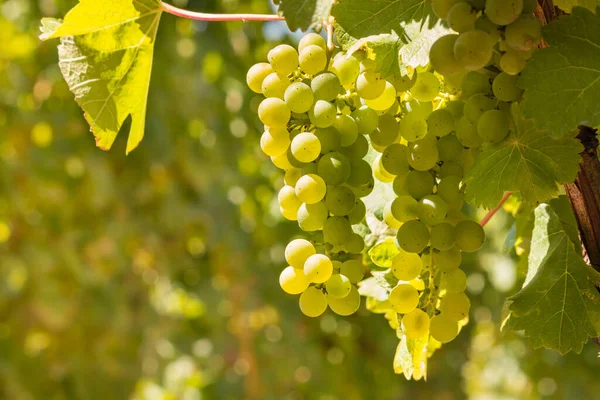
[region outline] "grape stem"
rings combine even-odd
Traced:
[[[512,192],[506,192],[496,207],[488,212],[481,221],[480,224],[483,227],[487,226],[486,225],[493,217],[502,207],[512,194]]]
[[[164,12],[180,17],[194,20],[205,21],[271,21],[284,20],[285,18],[279,15],[263,14],[217,14],[194,12],[181,9],[169,4],[162,2],[161,5]]]

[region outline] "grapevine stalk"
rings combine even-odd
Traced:
[[[496,207],[488,212],[481,221],[480,224],[483,227],[487,226],[486,225],[493,217],[502,207],[512,194],[512,192],[506,192]]]
[[[196,12],[185,10],[163,2],[161,5],[164,12],[180,17],[194,20],[205,21],[260,21],[273,21],[284,20],[284,17],[272,14],[217,14]]]

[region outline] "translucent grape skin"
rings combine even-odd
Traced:
[[[318,34],[314,33],[306,33],[300,40],[298,44],[298,51],[301,52],[305,48],[310,45],[314,45],[323,49],[326,50],[326,43],[323,37]]]
[[[427,195],[420,200],[417,210],[417,214],[422,222],[429,226],[433,226],[443,222],[448,212],[448,207],[445,201],[436,195]]]
[[[290,81],[285,77],[273,72],[266,77],[263,81],[262,86],[262,92],[265,97],[273,97],[283,99],[285,92],[290,85]]]
[[[359,132],[364,135],[368,135],[377,129],[379,122],[379,118],[376,112],[367,106],[362,106],[351,113],[351,115],[358,124]]]
[[[446,316],[443,313],[433,316],[430,321],[430,327],[429,327],[431,336],[436,340],[441,343],[448,343],[455,339],[459,332],[459,327],[457,322],[453,319]]]
[[[335,298],[328,295],[328,304],[330,309],[335,313],[341,316],[348,316],[355,313],[359,309],[361,300],[358,290],[353,286],[352,286],[348,295],[342,298]]]
[[[314,95],[312,90],[309,86],[304,83],[300,82],[295,82],[286,88],[283,98],[285,102],[288,106],[292,112],[299,113],[305,113],[310,109],[314,102]]]
[[[278,156],[286,152],[291,142],[289,138],[289,134],[286,128],[272,128],[265,131],[261,137],[260,144],[262,150],[266,155],[271,156]]]
[[[440,89],[440,81],[435,75],[430,72],[424,72],[417,75],[417,79],[414,86],[411,89],[411,93],[414,98],[421,102],[428,102],[432,100],[439,95]]]
[[[455,246],[450,249],[443,251],[437,251],[433,253],[433,258],[436,266],[442,271],[451,271],[459,267],[462,261],[462,255],[460,250]]]
[[[307,258],[303,269],[306,276],[309,281],[315,283],[323,283],[327,281],[332,276],[333,272],[333,265],[330,259],[326,256],[322,254],[314,254]]]
[[[321,150],[321,145],[319,140],[314,134],[307,132],[302,132],[294,137],[291,142],[291,151],[294,157],[299,161],[303,163],[311,162],[317,159],[320,154]]]
[[[449,135],[441,138],[437,141],[437,147],[439,156],[439,160],[443,162],[449,162],[457,160],[461,157],[464,149],[462,144],[459,140],[455,135]]]
[[[308,45],[301,50],[299,54],[299,65],[301,69],[305,72],[310,75],[315,75],[325,69],[327,65],[327,55],[325,49],[317,45]]]
[[[405,335],[409,338],[413,339],[417,339],[428,335],[430,326],[430,320],[429,316],[425,312],[420,309],[416,309],[404,315],[402,319],[402,329]]]
[[[430,233],[430,238],[431,246],[436,249],[443,251],[450,250],[455,244],[456,238],[455,240],[456,234],[454,226],[448,223],[444,222],[432,227]]]
[[[352,190],[347,187],[341,186],[331,186],[327,191],[326,198],[325,196],[326,204],[330,213],[335,216],[345,216],[351,213],[355,206],[356,198]]]
[[[413,170],[408,173],[406,183],[406,188],[408,192],[412,197],[416,199],[420,199],[428,194],[432,193],[434,184],[434,179],[431,174],[427,171],[419,171]]]
[[[463,2],[459,2],[452,7],[449,11],[447,16],[448,24],[450,28],[459,33],[466,32],[475,29],[475,22],[477,18],[477,15],[474,11],[473,7],[468,3]]]
[[[358,125],[356,121],[350,116],[345,114],[341,114],[336,116],[333,126],[340,134],[340,142],[341,146],[346,147],[351,145],[358,139],[359,131]]]
[[[267,76],[273,72],[273,70],[270,64],[262,62],[254,65],[249,69],[247,74],[246,81],[249,88],[255,93],[262,94],[262,84],[264,80]]]
[[[391,205],[391,211],[395,219],[402,223],[410,221],[418,218],[417,211],[418,213],[418,202],[414,198],[410,196],[401,195],[396,197],[393,201]]]
[[[501,73],[496,76],[493,82],[492,86],[494,95],[501,101],[509,102],[520,101],[523,91],[518,85],[518,76],[513,76],[505,73]]]
[[[472,71],[485,67],[492,58],[493,50],[493,44],[491,37],[486,33],[482,31],[472,30],[461,34],[455,43],[454,50],[455,58],[462,64],[465,69]]]
[[[351,173],[351,165],[347,158],[342,153],[336,152],[332,152],[322,156],[317,165],[318,174],[328,185],[339,185],[347,181]]]
[[[348,87],[354,84],[360,72],[360,62],[354,57],[352,55],[348,56],[341,56],[334,60],[331,70],[335,72],[339,79],[341,84],[345,87]]]
[[[486,2],[485,13],[490,20],[497,25],[504,26],[512,23],[520,16],[523,11],[523,0],[487,0]]]
[[[420,253],[427,247],[430,237],[429,229],[427,227],[423,222],[416,220],[412,220],[403,224],[398,230],[397,238],[399,246],[405,251],[412,253]]]
[[[311,286],[302,293],[299,300],[299,305],[302,313],[309,317],[317,317],[324,313],[327,308],[327,296],[319,289],[313,286]]]
[[[298,198],[293,187],[286,185],[281,188],[278,194],[278,201],[282,214],[286,219],[295,221],[297,218],[297,214],[300,207],[302,203]]]
[[[298,269],[288,266],[281,273],[279,278],[279,282],[281,287],[286,293],[294,295],[299,294],[303,292],[308,288],[309,284],[308,280],[304,274],[303,270]]]
[[[359,75],[356,81],[356,88],[358,95],[362,98],[366,100],[372,100],[382,95],[386,87],[386,81],[378,76],[378,75],[371,71],[365,71]]]
[[[452,319],[458,321],[464,318],[468,315],[470,308],[470,301],[466,295],[462,292],[458,292],[456,293],[448,293],[440,300],[438,308],[443,314]]]
[[[307,232],[312,232],[322,230],[327,219],[328,215],[328,210],[324,201],[312,204],[308,204],[304,203],[299,207],[297,215],[297,220],[300,228]]]
[[[305,263],[308,258],[316,253],[316,249],[312,243],[305,239],[294,239],[287,245],[284,252],[285,258],[288,264],[293,267],[299,269],[303,269]]]
[[[412,112],[405,115],[400,121],[399,126],[399,130],[400,134],[406,141],[411,142],[421,139],[426,136],[428,132],[428,128],[427,123],[425,117],[415,112]]]
[[[448,136],[455,128],[455,119],[451,112],[446,109],[442,108],[434,111],[427,117],[428,134],[438,137]]]
[[[346,297],[350,292],[352,285],[349,279],[343,275],[339,274],[333,274],[331,278],[326,282],[326,287],[328,298],[332,298],[339,299]]]
[[[541,41],[542,37],[542,23],[532,15],[522,15],[521,17],[507,27],[505,33],[506,41],[510,47],[516,50],[523,51],[529,51],[537,47]]]
[[[274,71],[280,75],[287,75],[295,71],[298,66],[298,53],[295,48],[289,45],[283,44],[275,47],[269,51],[267,57]]]
[[[323,72],[313,77],[311,84],[311,88],[314,93],[315,100],[324,100],[329,102],[335,99],[341,90],[341,85],[339,80],[337,76],[330,72]]]
[[[392,306],[395,311],[399,313],[404,314],[408,313],[412,311],[417,307],[419,300],[419,295],[418,291],[414,287],[409,284],[400,284],[393,288],[388,297],[388,301]]]
[[[284,127],[290,119],[291,113],[284,101],[278,98],[266,98],[259,104],[258,113],[259,118],[263,124],[269,127]]]
[[[509,133],[510,127],[509,117],[507,113],[499,110],[489,110],[482,115],[477,124],[477,132],[483,141],[495,143],[502,141]]]
[[[397,143],[393,143],[385,149],[383,153],[382,152],[381,162],[384,169],[394,175],[408,172],[409,168],[407,159],[408,149],[405,145]]]
[[[448,272],[442,272],[441,276],[440,285],[440,289],[448,293],[455,293],[464,292],[466,288],[467,284],[467,277],[465,273],[460,269],[456,269]]]
[[[448,18],[448,13],[453,6],[464,0],[432,0],[431,5],[434,12],[440,19],[445,20]]]
[[[332,126],[335,121],[335,119],[337,112],[336,107],[332,104],[326,101],[322,100],[317,100],[313,106],[309,111],[309,118],[312,123],[318,128],[326,128]]]
[[[421,259],[417,254],[401,251],[397,256],[393,258],[391,268],[394,275],[397,279],[404,281],[410,281],[418,277],[423,267]]]
[[[485,242],[485,232],[479,223],[469,220],[465,220],[457,224],[455,229],[456,235],[456,241],[457,247],[466,252],[474,252],[480,249]]]
[[[366,100],[366,105],[372,109],[378,111],[383,111],[389,109],[393,105],[396,100],[396,95],[397,95],[395,87],[389,82],[386,81],[384,90],[380,96],[374,99]]]
[[[326,191],[326,183],[321,176],[314,174],[308,174],[301,177],[296,184],[295,191],[296,195],[301,202],[308,204],[314,204],[320,202],[325,197]]]
[[[364,267],[361,261],[357,260],[346,260],[340,268],[340,273],[349,278],[352,283],[355,284],[361,281],[364,275]]]

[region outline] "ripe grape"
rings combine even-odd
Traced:
[[[326,283],[326,287],[328,298],[342,299],[347,296],[350,292],[352,285],[350,281],[346,276],[339,274],[334,274]]]
[[[482,140],[477,131],[477,124],[467,117],[463,116],[458,122],[456,132],[456,136],[463,146],[469,148],[478,148],[482,144]]]
[[[458,75],[464,71],[464,67],[456,59],[454,55],[454,45],[459,35],[453,34],[443,36],[437,39],[432,46],[429,53],[430,63],[436,72],[449,77]]]
[[[418,200],[427,195],[432,193],[434,184],[434,179],[432,175],[427,171],[419,171],[413,170],[408,173],[406,180],[406,189],[410,195],[414,198]]]
[[[433,226],[443,222],[448,212],[448,204],[437,195],[427,195],[420,200],[417,209],[417,214],[422,222],[429,226]]]
[[[351,87],[355,82],[360,72],[360,62],[354,57],[352,55],[348,56],[340,56],[335,59],[332,65],[331,70],[337,75],[339,79],[341,84],[346,88]]]
[[[442,251],[436,251],[433,253],[433,257],[435,265],[442,271],[450,271],[455,269],[459,267],[462,261],[462,255],[460,250],[455,246],[450,249]]]
[[[470,302],[467,296],[462,292],[458,292],[456,293],[447,293],[441,300],[438,307],[442,314],[448,317],[457,321],[462,319],[468,315],[470,308]]]
[[[284,178],[284,183],[287,185],[294,187],[302,175],[302,169],[293,167],[285,171]]]
[[[345,216],[351,213],[355,205],[356,201],[355,195],[349,187],[339,186],[331,186],[327,191],[325,199],[327,207],[332,215],[337,216]]]
[[[426,117],[416,112],[412,112],[403,116],[399,124],[399,132],[402,137],[409,142],[413,142],[417,140],[421,139],[426,136],[428,132],[428,128],[426,120]]]
[[[249,88],[254,92],[259,94],[263,93],[262,90],[262,84],[264,80],[267,76],[273,72],[273,69],[270,64],[263,62],[254,65],[249,69],[247,74],[246,81]]]
[[[263,81],[262,86],[262,92],[265,97],[275,97],[283,100],[285,92],[290,85],[290,81],[284,75],[283,77],[274,72],[266,77]]]
[[[271,156],[278,156],[286,152],[290,144],[289,134],[287,130],[288,129],[275,127],[265,131],[261,137],[260,144],[262,150],[266,155]]]
[[[485,13],[492,22],[497,25],[508,25],[512,23],[520,16],[523,11],[523,0],[486,0]]]
[[[335,120],[337,112],[336,107],[332,104],[326,101],[322,100],[317,100],[313,106],[309,111],[309,118],[312,123],[318,128],[326,128],[332,126]]]
[[[439,160],[443,162],[449,162],[457,160],[461,157],[464,149],[462,144],[459,140],[455,135],[449,135],[441,138],[437,141],[437,147],[439,156]]]
[[[489,142],[499,142],[507,136],[510,128],[509,117],[507,113],[499,110],[489,110],[482,115],[477,124],[477,131],[482,140]]]
[[[312,243],[304,239],[294,239],[286,246],[284,254],[286,260],[289,265],[295,268],[299,269],[303,269],[305,261],[312,255],[316,254],[316,250]]]
[[[300,68],[305,72],[310,75],[314,75],[322,71],[326,68],[327,64],[327,55],[325,49],[317,45],[308,45],[301,50],[299,54],[299,64]]]
[[[408,313],[412,311],[417,307],[419,300],[419,295],[418,291],[414,287],[409,284],[400,284],[393,288],[388,297],[388,301],[392,306],[395,311],[399,313],[404,314]]]
[[[402,281],[410,281],[418,277],[423,267],[421,259],[417,254],[407,252],[400,250],[399,254],[393,258],[392,263],[391,269],[393,273],[396,278]]]
[[[297,215],[298,224],[301,229],[307,232],[322,230],[327,219],[328,215],[328,209],[324,202],[319,202],[314,204],[308,204],[304,203],[299,207]]]
[[[311,45],[314,45],[326,50],[326,43],[323,37],[318,34],[314,33],[308,33],[301,38],[298,44],[298,51],[301,52],[305,48]]]
[[[366,135],[370,134],[378,127],[379,123],[379,118],[376,112],[367,106],[362,106],[351,113],[351,117],[357,122],[360,134]]]
[[[424,337],[429,333],[430,322],[430,318],[425,312],[420,309],[416,309],[403,316],[402,321],[402,328],[404,333],[408,338],[415,339],[419,338]]]
[[[388,115],[387,114],[379,117],[379,127],[374,131],[370,134],[371,142],[376,145],[386,147],[390,145],[396,141],[399,135],[400,128],[398,122],[394,116]]]
[[[336,249],[343,249],[348,241],[352,238],[354,232],[350,223],[345,217],[333,216],[328,218],[324,225],[323,230],[324,240]]]
[[[490,36],[486,33],[482,31],[473,30],[460,34],[455,43],[454,50],[455,57],[463,66],[466,70],[476,70],[485,67],[492,57],[494,44]]]
[[[263,124],[269,127],[285,127],[291,117],[291,113],[284,101],[278,98],[265,98],[260,104],[258,108],[258,114],[259,118]]]
[[[338,151],[341,146],[341,136],[339,132],[333,127],[326,128],[317,128],[313,134],[318,138],[321,145],[321,154],[326,154],[330,152]]]
[[[290,162],[287,156],[287,152],[279,156],[273,157],[271,157],[271,160],[276,167],[283,170],[287,170],[294,167],[290,164]]]
[[[299,305],[302,313],[309,317],[317,317],[325,312],[327,308],[327,298],[325,294],[319,289],[313,286],[311,286],[302,293],[299,300]]]
[[[415,99],[421,102],[428,102],[432,100],[439,95],[440,89],[440,82],[438,78],[433,74],[429,72],[424,72],[417,75],[417,79],[414,86],[411,89],[411,93]]]
[[[423,222],[416,220],[412,220],[403,224],[398,230],[397,238],[399,246],[404,250],[411,253],[420,253],[427,247],[430,237],[429,229],[427,227]]]
[[[308,280],[304,274],[303,270],[289,266],[284,269],[280,275],[279,280],[280,285],[283,290],[287,293],[292,295],[299,294],[303,292],[308,288],[309,284]]]
[[[296,220],[298,211],[302,203],[298,198],[293,187],[286,185],[281,188],[278,194],[278,202],[283,215],[285,219],[292,220]]]
[[[396,95],[397,95],[395,87],[389,82],[385,82],[385,88],[381,95],[374,99],[369,99],[365,101],[367,106],[374,110],[379,111],[383,111],[389,109],[393,105],[396,100]]]
[[[298,66],[298,53],[294,47],[287,45],[283,44],[275,47],[269,51],[267,58],[273,69],[276,73],[284,76],[289,74],[295,71]]]
[[[311,88],[314,93],[315,100],[324,100],[329,102],[334,100],[340,92],[341,88],[340,82],[337,76],[330,72],[324,72],[317,75],[312,79],[311,84]]]
[[[322,254],[314,254],[307,258],[303,269],[306,276],[309,281],[315,283],[323,283],[327,281],[332,275],[333,271],[333,265],[330,259],[326,256]]]
[[[459,327],[457,322],[453,319],[448,317],[442,313],[434,316],[430,321],[430,326],[429,328],[431,336],[436,340],[441,343],[448,343],[455,339],[459,331]]]
[[[346,147],[351,145],[357,140],[359,132],[358,125],[354,119],[350,115],[340,114],[342,115],[337,115],[334,121],[333,127],[339,132],[340,136],[341,146]]]
[[[437,144],[437,139],[431,135],[427,135],[421,139],[409,144],[408,149],[408,162],[411,167],[419,171],[427,171],[433,168],[439,160],[439,156]]]
[[[516,75],[523,71],[526,65],[526,60],[525,55],[517,51],[511,50],[507,50],[500,59],[500,67],[504,73],[511,75]]]
[[[371,100],[381,96],[384,91],[386,87],[386,81],[377,74],[372,71],[366,71],[361,73],[358,77],[356,81],[356,88],[358,95],[362,98],[366,100]]]
[[[465,220],[456,225],[456,241],[457,247],[466,252],[473,252],[479,250],[483,245],[485,241],[485,233],[481,225],[473,221]]]
[[[394,143],[387,147],[386,147],[381,157],[381,163],[385,170],[394,175],[403,174],[407,173],[409,169],[407,158],[408,153],[408,149],[404,144]]]
[[[323,179],[326,184],[333,185],[339,185],[347,181],[350,175],[351,171],[350,163],[344,155],[338,152],[331,152],[322,156],[318,162],[317,167],[318,175]]]
[[[447,17],[448,24],[450,28],[459,33],[466,32],[475,29],[475,22],[477,18],[477,14],[470,4],[463,2],[459,2],[452,7],[448,12]]]
[[[457,293],[462,292],[466,289],[467,283],[467,278],[465,273],[460,269],[456,269],[451,271],[446,272],[442,272],[441,277],[440,285],[440,289],[449,293]]]
[[[484,112],[494,109],[498,103],[497,99],[485,94],[475,94],[466,101],[464,108],[464,116],[468,118],[473,122],[477,122]]]
[[[434,12],[440,19],[445,20],[447,19],[449,10],[456,4],[463,0],[432,0],[431,5]]]
[[[430,242],[432,247],[438,250],[443,251],[449,250],[454,247],[455,241],[455,230],[453,225],[444,222],[436,225],[431,228],[430,235]]]
[[[364,160],[360,159],[351,164],[351,168],[350,174],[347,180],[348,184],[355,186],[360,186],[368,183],[372,178],[372,170],[370,164]]]
[[[355,225],[361,223],[364,219],[366,215],[366,207],[365,203],[361,200],[360,199],[356,199],[355,201],[355,205],[351,212],[348,214],[348,218],[351,224]]]
[[[520,101],[523,91],[518,85],[518,76],[513,76],[505,73],[501,73],[496,76],[493,82],[492,86],[494,95],[501,101],[508,102]]]
[[[440,137],[448,136],[455,128],[455,119],[451,112],[446,109],[442,108],[434,111],[429,115],[426,121],[427,122],[428,130],[429,135]]]
[[[330,309],[337,314],[343,316],[347,316],[355,313],[359,309],[360,305],[360,296],[358,290],[353,286],[352,286],[348,295],[342,298],[336,298],[329,296],[327,298]]]
[[[361,281],[364,275],[364,267],[361,261],[357,260],[346,260],[342,265],[340,269],[340,273],[349,278],[352,283],[355,284]]]
[[[463,177],[464,173],[463,167],[457,162],[447,162],[442,165],[438,173],[439,178],[443,179],[452,176]],[[444,198],[443,195],[438,193],[442,198]],[[439,185],[438,187],[438,191],[439,193]]]
[[[300,82],[295,82],[288,86],[285,92],[283,97],[285,102],[288,106],[292,112],[299,113],[305,113],[310,109],[314,102],[314,95],[312,90],[309,86],[304,83]]]
[[[400,195],[394,199],[391,205],[391,210],[392,214],[397,221],[402,222],[407,222],[418,218],[417,214],[418,206],[418,202],[414,198],[410,196]]]
[[[446,177],[441,178],[438,184],[437,192],[436,194],[442,198],[446,203],[453,203],[461,199],[460,185],[462,180],[460,176],[455,175],[445,176]]]
[[[326,191],[326,183],[319,175],[313,174],[309,174],[301,177],[296,184],[295,191],[296,195],[301,202],[308,204],[312,204],[320,202],[325,197]]]
[[[461,87],[463,98],[468,98],[475,94],[479,93],[486,94],[491,94],[492,88],[489,77],[479,72],[475,71],[470,71],[462,78],[461,83]]]
[[[308,132],[304,132],[297,135],[292,139],[291,144],[291,151],[293,156],[299,161],[305,163],[311,162],[317,159],[320,154],[321,150],[321,145],[319,139],[313,134]]]

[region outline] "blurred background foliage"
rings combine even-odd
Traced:
[[[63,17],[76,0],[0,0],[0,399],[121,399],[152,400],[183,399],[313,399],[318,400],[393,399],[597,399],[600,392],[598,348],[589,343],[582,354],[562,356],[550,350],[533,350],[525,338],[500,332],[502,302],[523,280],[514,251],[506,250],[505,239],[515,232],[512,217],[499,214],[487,230],[491,239],[485,250],[467,260],[473,320],[457,340],[445,346],[429,361],[429,382],[407,382],[391,370],[397,339],[383,317],[362,311],[348,319],[329,314],[313,321],[300,314],[294,297],[285,295],[277,286],[284,244],[299,231],[295,224],[281,221],[275,196],[283,177],[264,157],[258,147],[260,128],[255,113],[259,99],[245,88],[245,71],[277,42],[298,40],[282,23],[203,23],[163,16],[156,46],[145,141],[131,156],[124,156],[126,135],[122,133],[110,153],[99,151],[57,67],[56,42],[42,43],[36,39],[41,16]],[[179,1],[175,4],[197,11],[270,13],[267,1],[219,0]]]

